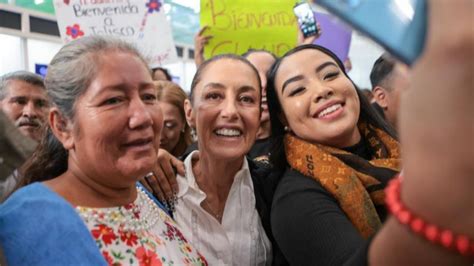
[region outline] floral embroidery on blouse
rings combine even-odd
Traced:
[[[98,208],[76,207],[77,211],[86,224],[98,246],[108,265],[138,265],[142,266],[147,265],[153,266],[164,265],[208,265],[204,257],[195,249],[189,243],[178,228],[175,222],[162,210],[142,191],[138,190],[139,191],[137,199],[134,203],[114,208]]]

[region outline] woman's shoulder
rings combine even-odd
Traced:
[[[58,196],[43,184],[37,182],[24,187],[14,192],[5,202],[0,205],[0,215],[7,210],[18,208],[18,207],[30,209],[31,207],[29,204],[32,202],[41,202],[45,201],[52,202],[60,202],[61,200]]]
[[[40,221],[46,223],[51,220],[57,222],[58,220],[63,221],[68,220],[71,214],[75,214],[74,208],[65,200],[47,187],[41,183],[34,183],[20,189],[11,195],[0,207],[0,221],[4,227],[12,226],[13,229],[21,227],[34,229],[39,227],[34,225]]]
[[[0,244],[9,264],[14,265],[27,265],[27,262],[47,264],[53,262],[63,264],[84,264],[93,263],[100,266],[105,263],[87,228],[75,210],[73,206],[42,183],[34,183],[14,192],[0,207]]]

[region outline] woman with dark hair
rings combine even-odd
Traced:
[[[199,66],[192,83],[190,99],[185,101],[185,108],[188,123],[196,130],[199,146],[198,150],[191,153],[184,159],[185,174],[177,177],[179,188],[174,216],[192,243],[196,245],[211,265],[268,265],[281,262],[280,257],[273,258],[274,251],[271,244],[271,232],[269,226],[269,207],[264,198],[263,179],[265,172],[258,168],[253,161],[247,159],[246,155],[254,143],[260,123],[261,107],[260,109],[261,85],[258,73],[254,66],[243,57],[235,55],[220,55],[207,60]]]
[[[271,117],[273,148],[270,163],[283,173],[274,195],[271,216],[273,233],[283,253],[292,265],[341,265],[348,260],[367,238],[374,234],[381,226],[386,217],[386,212],[383,206],[383,189],[389,180],[400,171],[400,154],[395,133],[384,120],[378,116],[362,93],[346,74],[342,62],[330,51],[322,47],[310,44],[300,46],[290,51],[274,64],[269,75],[268,100]]]
[[[172,78],[167,69],[162,67],[157,67],[152,69],[152,74],[153,80],[159,81],[158,80],[172,81]]]
[[[90,35],[66,44],[51,61],[45,81],[46,89],[53,105],[49,114],[49,127],[45,137],[32,157],[21,171],[23,187],[10,196],[0,207],[0,245],[9,265],[110,265],[121,264],[132,265],[191,264],[206,265],[205,261],[183,236],[174,221],[148,193],[137,186],[138,179],[153,171],[156,164],[163,118],[152,79],[146,62],[136,49],[129,44],[119,40]]]
[[[160,105],[163,112],[164,126],[162,132],[161,132],[160,147],[176,157],[180,157],[192,142],[191,129],[186,122],[184,110],[184,101],[188,98],[186,94],[179,85],[168,81],[155,81],[154,83],[158,90],[157,94]]]
[[[473,16],[472,0],[456,0],[448,3],[443,1],[429,1],[429,24],[424,52],[414,66],[412,88],[402,96],[401,107],[400,133],[404,152],[399,155],[395,133],[374,112],[345,73],[342,63],[330,52],[318,46],[303,46],[290,51],[273,66],[269,80],[268,96],[275,147],[271,160],[282,172],[273,200],[271,222],[274,236],[285,257],[295,265],[471,265],[474,254],[474,219],[472,189],[474,185],[472,159],[474,155],[472,132],[472,72],[474,33],[469,22]],[[383,199],[392,215],[382,227],[385,214]],[[403,160],[403,171],[395,179],[391,177],[398,172],[399,158]],[[385,192],[381,190],[391,178]],[[456,14],[456,20],[452,21],[452,14]]]

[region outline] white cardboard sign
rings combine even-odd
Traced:
[[[163,6],[163,0],[54,0],[54,4],[60,33],[63,40],[66,43],[83,36],[94,35],[108,35],[124,39],[136,45],[148,60],[150,67],[154,67],[175,62],[178,60],[174,43],[172,37],[170,23],[167,21]]]

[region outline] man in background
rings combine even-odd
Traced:
[[[25,135],[36,141],[40,140],[42,133],[42,127],[46,120],[48,109],[48,101],[42,77],[38,75],[25,71],[17,71],[5,75],[0,78],[0,108],[10,120],[14,122],[21,132]]]
[[[409,68],[402,63],[395,60],[394,58],[387,54],[384,54],[375,61],[370,75],[370,79],[372,84],[373,100],[382,108],[386,121],[394,127],[396,130],[398,126],[398,114],[400,94],[408,88],[410,83],[410,77]]]
[[[42,77],[32,73],[24,71],[17,71],[0,77],[0,201],[11,192],[18,182],[18,174],[17,170],[31,154],[42,136],[44,123],[47,119],[48,109],[48,101]]]

